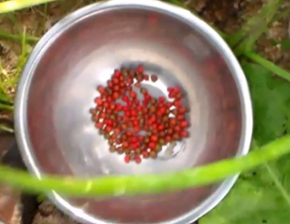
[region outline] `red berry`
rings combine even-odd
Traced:
[[[184,115],[183,114],[179,114],[178,116],[177,114],[177,118],[176,116],[177,120],[182,121],[180,120],[184,120]]]
[[[180,107],[176,110],[178,110],[178,113],[183,114],[187,111],[186,110],[184,107]]]
[[[134,110],[131,111],[131,116],[134,117],[136,117],[138,114],[138,112]]]
[[[188,132],[184,130],[183,129],[180,133],[180,137],[188,137]]]
[[[179,101],[174,101],[173,104],[175,107],[180,107],[181,106],[181,102]]]
[[[128,163],[130,162],[130,157],[129,156],[125,156],[124,159],[125,162]]]
[[[141,112],[143,109],[144,108],[140,105],[138,105],[137,108],[138,112]]]
[[[137,136],[133,136],[131,139],[132,142],[137,142],[138,140]]]
[[[138,88],[142,87],[140,86],[142,85],[138,82],[134,85]]]
[[[102,106],[103,102],[101,98],[99,97],[98,96],[95,100],[95,103],[100,106],[101,104]]]
[[[144,158],[148,158],[149,157],[149,153],[147,151],[143,151],[142,154]]]
[[[127,103],[126,101],[127,105],[129,108],[132,107],[133,104],[132,101],[127,101]]]
[[[174,92],[179,93],[180,91],[179,87],[174,87],[173,90]]]
[[[123,101],[126,102],[129,100],[128,97],[129,96],[124,95],[122,98]]]
[[[97,90],[102,94],[105,93],[105,88],[102,86],[98,86]]]
[[[125,116],[130,117],[131,113],[129,110],[126,110],[125,112]]]
[[[173,118],[171,118],[169,119],[169,123],[171,126],[175,126],[177,124],[177,120]]]
[[[164,130],[164,126],[163,125],[159,125],[158,128],[159,131],[163,131]]]
[[[166,106],[168,109],[172,107],[172,103],[170,102],[166,102]]]
[[[148,101],[144,100],[143,99],[142,104],[144,107],[144,108],[148,105]],[[147,109],[147,108],[146,107],[146,109]]]
[[[169,93],[173,91],[175,89],[172,87],[168,87],[167,90]]]
[[[169,97],[170,98],[174,98],[176,96],[176,92],[172,91],[171,92],[170,91],[168,95]]]
[[[114,76],[119,77],[121,76],[121,73],[117,68],[114,72]]]
[[[156,145],[156,143],[154,142],[149,142],[148,147],[153,150],[155,149]]]
[[[165,102],[165,98],[163,97],[159,97],[158,99],[160,103],[161,103]]]
[[[148,101],[152,98],[151,97],[147,92],[145,95],[144,93],[144,97],[146,101]]]
[[[138,155],[135,159],[135,161],[138,165],[139,164],[141,163],[141,159]]]
[[[106,114],[105,113],[101,113],[100,116],[100,118],[105,119],[106,118]]]
[[[113,95],[113,97],[115,100],[119,98],[119,93],[118,92],[114,92]]]
[[[138,142],[134,142],[136,143],[132,143],[131,146],[132,149],[136,150],[139,146]]]
[[[112,88],[113,86],[113,85],[112,81],[108,81],[107,83],[109,88]]]
[[[119,91],[120,87],[118,85],[114,85],[116,86],[113,86],[113,90],[116,92]]]
[[[149,76],[147,75],[143,75],[143,79],[147,81],[149,80]]]
[[[156,82],[158,79],[157,75],[153,74],[155,75],[151,75],[151,78],[152,82]]]
[[[121,130],[119,128],[115,128],[114,132],[116,135],[120,134]]]
[[[110,96],[106,98],[107,103],[108,102],[112,102],[113,101],[113,97]]]
[[[114,110],[116,106],[113,102],[112,104],[109,105],[109,108],[112,110]]]
[[[166,136],[165,139],[166,142],[168,143],[172,141],[172,138],[170,136]]]
[[[158,136],[154,135],[152,135],[150,139],[152,140],[150,141],[157,142],[158,140]]]
[[[152,124],[156,121],[156,117],[154,115],[150,118],[149,123]]]
[[[103,106],[105,107],[103,108],[108,108],[109,107],[109,103],[108,102],[104,102]]]
[[[108,126],[106,126],[105,130],[108,134],[109,133],[112,131],[112,127]]]
[[[181,93],[177,93],[176,97],[175,95],[175,100],[180,100],[182,98],[182,94]]]
[[[119,79],[117,78],[113,78],[112,81],[112,83],[116,85],[117,84],[119,83]],[[113,85],[113,87],[114,87],[114,86]]]
[[[127,131],[126,134],[128,136],[132,136],[133,135],[132,131]]]
[[[129,97],[135,98],[136,96],[136,92],[132,91],[131,90],[129,94],[131,96]]]
[[[129,143],[126,141],[125,140],[122,144],[122,147],[125,148],[125,149],[129,147]]]
[[[183,128],[188,126],[189,125],[187,121],[183,120],[185,121],[181,121],[180,126],[183,127]]]
[[[175,126],[174,129],[175,132],[179,132],[181,130],[180,126]]]
[[[121,104],[120,103],[116,103],[116,109],[115,107],[116,111],[120,111],[122,108]]]
[[[120,84],[121,89],[122,88],[125,87],[125,83],[122,81]],[[121,75],[121,77],[122,77],[122,76]]]
[[[103,127],[103,123],[99,122],[95,124],[96,128],[101,129]]]
[[[163,107],[161,108],[160,108],[158,112],[162,115],[166,113],[166,109]]]
[[[145,127],[143,128],[145,131],[149,131],[150,127],[149,125],[145,125]]]
[[[144,71],[144,67],[141,65],[140,64],[137,68],[137,72],[139,73],[143,73]]]

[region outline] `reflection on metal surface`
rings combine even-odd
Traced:
[[[175,157],[181,152],[185,150],[185,141],[179,141],[177,142],[172,142],[165,146],[163,146],[162,150],[158,155],[158,159],[165,160],[173,159]]]

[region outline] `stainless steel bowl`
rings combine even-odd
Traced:
[[[44,173],[88,177],[115,174],[126,174],[157,173],[183,169],[209,163],[231,157],[244,155],[248,152],[252,130],[252,110],[248,87],[242,69],[230,49],[218,34],[205,23],[186,10],[157,1],[139,0],[116,0],[91,5],[74,12],[57,23],[40,41],[34,49],[25,67],[18,87],[15,114],[17,139],[24,159],[30,171],[40,178]],[[135,66],[140,63],[144,64],[147,72],[160,74],[160,78],[156,85],[150,87],[157,95],[165,94],[166,86],[177,84],[181,86],[187,97],[187,103],[190,108],[190,137],[176,146],[177,152],[173,158],[164,159],[165,154],[156,160],[148,160],[139,165],[135,164],[125,164],[120,156],[108,153],[108,145],[98,133],[92,122],[88,111],[94,105],[93,101],[96,96],[96,86],[106,83],[115,68],[122,66]],[[234,176],[219,184],[215,185],[159,195],[128,197],[116,197],[108,199],[66,199],[54,192],[50,196],[54,203],[66,213],[83,223],[165,223],[169,224],[188,223],[197,219],[215,206],[228,193],[238,176]]]

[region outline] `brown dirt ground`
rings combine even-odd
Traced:
[[[0,31],[5,31],[9,33],[16,34],[22,33],[25,28],[27,34],[39,37],[45,33],[52,25],[68,13],[84,5],[94,2],[89,0],[72,0],[68,1],[56,2],[48,4],[47,8],[44,6],[40,6],[18,12],[0,16]],[[238,30],[247,18],[257,13],[263,4],[264,0],[184,0],[185,4],[189,7],[194,10],[204,19],[226,33],[233,33]],[[287,18],[275,22],[262,37],[258,40],[256,48],[258,52],[268,59],[285,68],[290,70],[290,51],[284,51],[279,44],[273,45],[273,41],[278,42],[289,38],[289,29],[290,14]],[[21,206],[19,194],[6,187],[0,186],[0,222],[3,221],[8,224],[21,224]],[[0,36],[0,56],[3,67],[8,74],[12,74],[16,71],[21,53],[21,46],[18,41],[12,41]],[[45,201],[39,208],[32,224],[73,224],[74,222],[64,215],[52,205]],[[5,141],[6,145],[0,143],[0,156],[4,154],[11,145],[8,141],[14,136],[6,137],[0,131],[0,140]],[[0,114],[0,120],[13,120],[10,114]],[[290,0],[286,0],[282,8],[290,7]],[[28,52],[33,48],[34,43],[30,42],[27,47]],[[11,88],[11,93],[14,94],[14,88]]]

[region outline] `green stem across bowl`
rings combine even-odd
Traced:
[[[237,158],[224,160],[203,166],[172,173],[149,175],[123,176],[104,176],[93,179],[76,179],[71,177],[51,176],[44,176],[40,179],[26,172],[10,168],[4,166],[0,166],[0,181],[33,193],[38,192],[42,192],[47,193],[53,190],[63,195],[80,197],[89,196],[101,196],[124,195],[160,193],[166,191],[177,190],[214,183],[222,180],[229,176],[245,171],[268,161],[276,159],[289,152],[290,152],[290,135],[287,135],[260,148],[251,152],[248,155]]]

